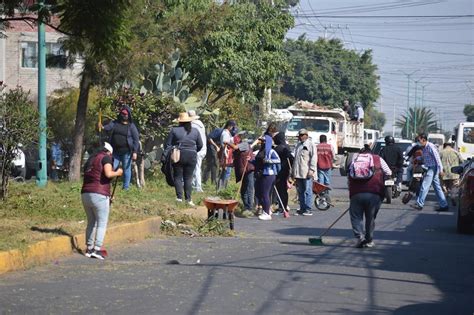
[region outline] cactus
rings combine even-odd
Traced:
[[[177,66],[180,59],[180,54],[179,50],[175,50],[170,56],[168,65],[163,63],[155,65],[155,69],[156,79],[154,80],[147,78],[143,81],[142,89],[160,96],[173,98],[175,102],[183,106],[186,110],[191,109],[195,109],[200,106],[201,106],[207,102],[207,96],[200,100],[192,95],[189,90],[189,86],[185,82],[189,76],[189,72]]]

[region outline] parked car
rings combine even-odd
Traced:
[[[400,147],[404,155],[405,156],[407,149],[412,146],[413,142],[410,140],[398,138],[395,138],[395,146]],[[385,142],[384,138],[380,138],[373,144],[372,148],[372,152],[375,154],[379,155],[382,150],[385,146]],[[402,182],[404,184],[408,184],[408,172],[407,170],[409,166],[409,162],[405,162],[403,169]]]
[[[453,167],[451,171],[460,175],[461,176],[458,190],[457,199],[457,231],[460,233],[469,233],[472,229],[474,222],[474,160],[469,159],[460,166]]]

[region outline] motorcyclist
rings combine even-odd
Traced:
[[[386,145],[379,154],[385,160],[387,164],[396,176],[396,180],[395,182],[398,190],[401,191],[401,186],[403,171],[403,161],[404,163],[402,148],[395,146],[395,140],[393,136],[387,135],[384,140]]]

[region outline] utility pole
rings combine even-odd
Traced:
[[[393,103],[393,117],[392,132],[392,136],[395,137],[395,125],[396,109],[396,105],[397,104]]]
[[[408,84],[407,95],[407,107],[406,126],[406,135],[408,139],[410,137],[409,132],[409,122],[410,118],[409,117],[410,99],[410,77],[419,70],[416,70],[408,74],[404,72],[403,72],[407,77]]]
[[[422,80],[422,79],[426,77],[422,77],[417,80],[414,80],[415,84],[415,96],[414,113],[414,130],[413,130],[416,135],[417,133],[417,90],[418,82]]]
[[[38,0],[39,7],[38,14],[38,95],[39,125],[39,148],[38,146],[39,153],[36,176],[36,182],[37,186],[42,187],[46,186],[47,182],[47,166],[46,143],[46,129],[47,125],[46,108],[46,58],[45,51],[46,53],[45,34],[45,25],[40,14],[44,6],[44,0]]]

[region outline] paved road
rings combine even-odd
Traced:
[[[0,277],[0,313],[37,314],[94,313],[134,314],[474,314],[474,235],[459,235],[455,233],[455,213],[437,213],[431,210],[435,204],[432,198],[423,212],[411,211],[397,199],[393,205],[384,205],[376,222],[375,249],[355,249],[348,216],[344,217],[325,239],[326,246],[311,246],[306,243],[309,235],[317,235],[348,206],[345,179],[334,175],[334,192],[337,206],[326,212],[318,212],[312,217],[293,216],[288,219],[278,217],[268,223],[253,219],[236,219],[237,238],[174,238],[152,239],[140,243],[109,248],[110,258],[104,262],[75,255],[29,271],[10,273]]]

